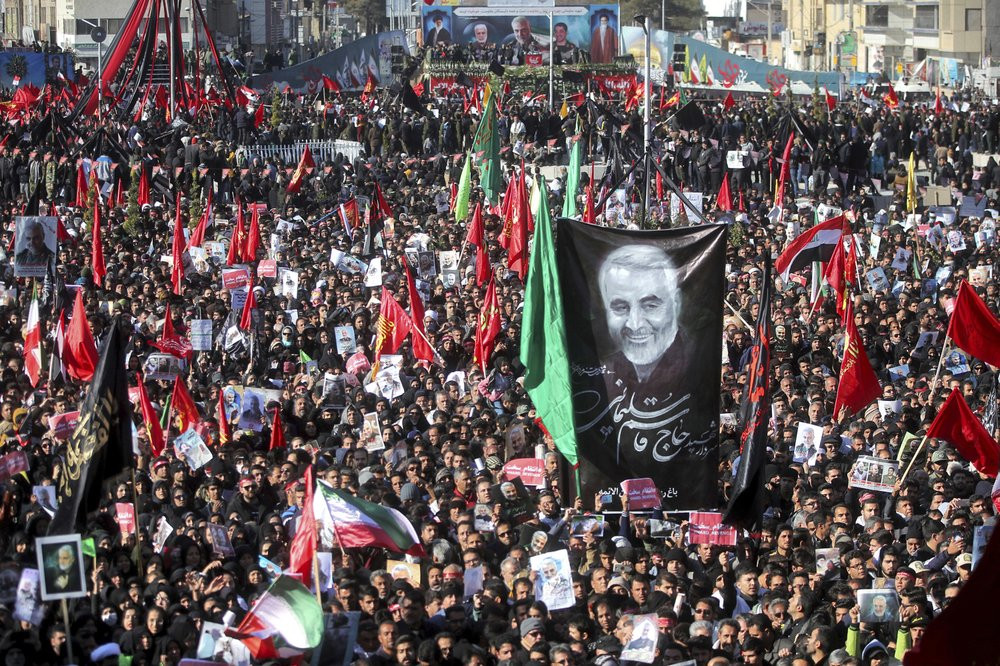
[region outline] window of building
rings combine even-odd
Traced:
[[[939,7],[935,5],[921,5],[915,7],[914,22],[914,28],[920,30],[938,30],[938,19]]]
[[[868,27],[888,27],[888,5],[880,5],[872,6],[870,5],[865,7],[866,17],[865,25]]]
[[[965,31],[981,31],[983,27],[982,16],[982,9],[978,8],[969,8],[965,10]]]

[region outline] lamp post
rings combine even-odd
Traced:
[[[636,15],[633,20],[642,26],[644,34],[644,72],[643,95],[644,99],[643,110],[643,136],[645,176],[644,189],[644,214],[648,219],[650,208],[650,183],[652,154],[651,135],[651,120],[650,116],[651,102],[651,39],[652,21],[649,16],[641,15]]]

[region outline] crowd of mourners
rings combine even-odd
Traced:
[[[996,226],[1000,164],[979,154],[996,151],[1000,110],[995,100],[969,94],[945,100],[944,112],[903,99],[897,109],[846,98],[830,113],[816,113],[811,99],[738,98],[733,109],[705,101],[702,127],[677,129],[654,107],[656,157],[684,191],[704,193],[704,214],[730,223],[721,393],[723,414],[737,413],[747,381],[764,260],[832,209],[847,211],[860,245],[854,319],[881,384],[883,402],[856,414],[832,414],[845,331],[829,297],[813,313],[809,279],[777,279],[772,317],[772,405],[766,468],[767,507],[758,530],[739,533],[736,546],[690,545],[687,515],[630,510],[627,502],[574,497],[560,479],[565,467],[523,387],[519,352],[524,285],[507,267],[498,239],[503,220],[486,206],[485,237],[501,308],[502,331],[484,372],[472,356],[486,285],[476,286],[466,222],[455,222],[452,197],[479,118],[459,102],[424,100],[437,112],[419,115],[380,90],[377,105],[347,93],[316,99],[262,92],[268,112],[256,127],[253,110],[216,107],[171,123],[152,103],[137,120],[82,115],[74,126],[31,135],[47,110],[35,107],[6,129],[0,160],[4,248],[1,345],[0,453],[24,450],[30,469],[4,480],[0,516],[0,651],[7,666],[66,664],[71,640],[75,663],[175,664],[196,654],[205,622],[236,624],[272,580],[263,558],[283,568],[302,510],[306,466],[325,483],[402,512],[412,523],[428,555],[417,562],[421,580],[399,575],[387,562],[412,558],[378,548],[333,549],[332,585],[321,591],[325,612],[361,612],[351,663],[372,666],[570,666],[618,664],[637,614],[657,615],[655,664],[895,664],[969,580],[976,529],[994,523],[993,485],[945,442],[929,440],[905,479],[883,492],[860,490],[849,481],[852,464],[861,455],[909,463],[916,445],[954,385],[995,436],[996,369],[975,358],[951,357],[934,381],[952,301],[962,280],[969,280],[994,313],[998,312]],[[195,471],[168,446],[154,458],[138,409],[134,474],[110,480],[104,502],[85,522],[97,554],[85,561],[90,597],[69,601],[69,627],[55,602],[33,621],[14,618],[19,571],[36,567],[35,538],[44,535],[51,517],[36,486],[52,485],[66,472],[65,443],[49,425],[54,416],[77,409],[88,387],[49,366],[65,287],[80,286],[97,345],[117,321],[134,331],[128,369],[132,383],[161,334],[166,313],[183,336],[194,319],[211,319],[216,345],[195,355],[181,377],[198,407],[212,460]],[[551,210],[561,210],[570,137],[582,135],[585,164],[611,158],[612,137],[635,143],[640,116],[597,94],[567,115],[509,93],[498,121],[506,177],[524,160],[531,178],[547,178]],[[263,205],[257,262],[268,259],[298,275],[292,288],[267,276],[252,281],[260,317],[246,345],[227,344],[226,328],[240,315],[221,279],[224,255],[185,273],[182,295],[173,294],[169,263],[178,192],[183,222],[193,228],[191,198],[210,193],[213,209],[205,241],[227,244],[236,223],[235,202]],[[369,372],[381,290],[330,259],[333,249],[365,261],[382,256],[382,285],[409,311],[403,260],[408,252],[461,252],[458,283],[421,267],[425,334],[441,357],[435,364],[416,362],[409,339],[401,348],[401,395],[373,393]],[[44,378],[32,388],[21,353],[33,281],[13,278],[14,221],[32,200],[63,227],[53,276],[34,283],[42,297]],[[78,160],[103,158],[98,177],[113,185],[148,176],[150,204],[101,203],[107,273],[100,288],[94,283],[89,212],[75,207]],[[294,138],[340,138],[362,142],[363,157],[318,162],[297,193],[285,192],[294,168],[246,147],[278,136]],[[530,493],[536,512],[514,517],[490,493],[507,458],[543,457],[548,479]],[[699,222],[663,199],[640,221],[641,184],[629,181],[597,224],[660,229]],[[554,612],[537,598],[528,559],[542,550],[568,550],[576,604]],[[377,182],[393,212],[378,248],[346,234],[338,204],[371,195]],[[275,391],[254,429],[233,421],[223,443],[217,406],[226,389]],[[739,453],[738,423],[721,419],[718,506],[725,506]],[[782,218],[771,213],[790,113],[809,131],[794,140]],[[895,591],[899,610],[885,621],[863,621],[857,591]],[[943,187],[949,201],[907,212],[906,168],[913,153],[919,189]],[[823,428],[818,450],[801,462],[793,451],[800,422]],[[604,512],[604,534],[569,535],[572,515]],[[360,444],[364,414],[377,413],[385,450],[368,450]],[[135,503],[139,535],[119,529],[115,502]],[[145,381],[154,409],[165,411],[174,382]],[[223,556],[207,537],[210,523],[225,526],[234,553]],[[463,572],[479,566],[485,574],[481,591],[466,597]],[[719,211],[714,198],[728,173],[735,212]],[[274,411],[278,409],[287,447],[269,450]],[[357,348],[339,349],[334,328],[351,327]],[[330,402],[331,377],[346,381],[342,405]],[[163,545],[152,540],[162,517],[174,530]],[[676,522],[676,528],[652,537],[651,519]],[[870,285],[866,272],[883,268],[888,284]],[[577,196],[583,211],[588,168]],[[726,158],[738,150],[742,169]],[[167,423],[168,443],[180,433]]]

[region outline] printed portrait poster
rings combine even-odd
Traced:
[[[566,329],[575,333],[567,338],[583,497],[587,497],[604,488],[617,486],[622,479],[650,478],[663,495],[662,506],[666,511],[716,507],[719,433],[721,350],[726,228],[723,224],[650,231],[608,229],[561,218],[558,222],[557,258],[563,297]]]
[[[40,577],[38,569],[26,568],[22,570],[20,579],[18,583],[13,618],[38,626],[44,617],[46,608],[40,597]]]
[[[42,573],[40,580],[42,600],[48,601],[81,597],[87,596],[87,581],[85,575],[81,539],[80,534],[70,534],[57,536],[37,537],[36,542],[36,552],[38,560],[38,568]]]
[[[857,598],[861,622],[874,624],[896,622],[898,618],[899,602],[895,591],[884,589],[858,589]]]
[[[803,422],[799,422],[797,432],[793,453],[793,461],[801,463],[805,462],[812,466],[815,464],[816,457],[821,449],[821,445],[823,434],[823,427]]]
[[[629,615],[625,616],[626,627],[631,626],[631,631],[621,655],[621,659],[631,661],[650,664],[654,663],[657,642],[659,637],[658,616],[654,613],[639,615]]]
[[[364,414],[361,431],[360,443],[364,448],[370,452],[375,452],[383,450],[385,446],[384,440],[381,431],[377,413],[372,412]]]
[[[14,277],[26,277],[41,278],[53,273],[57,251],[57,217],[16,217],[14,257]]]
[[[238,426],[239,429],[252,430],[259,432],[263,429],[263,423],[261,419],[263,418],[266,406],[266,395],[259,389],[246,387],[243,392],[242,401],[242,410],[239,417]]]
[[[530,567],[537,575],[535,582],[535,598],[544,602],[550,610],[557,610],[574,606],[575,600],[572,584],[572,570],[569,563],[568,551],[566,549],[534,556],[530,560]]]

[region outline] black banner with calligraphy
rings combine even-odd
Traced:
[[[558,221],[558,264],[563,295],[583,497],[593,497],[594,492],[617,487],[623,479],[651,477],[663,497],[663,510],[691,510],[717,507],[720,382],[726,225],[706,225],[655,231],[635,231],[605,228],[562,219]]]
[[[131,464],[132,438],[132,409],[128,397],[128,384],[125,369],[127,339],[115,324],[102,343],[98,365],[87,395],[81,407],[77,427],[67,441],[63,458],[63,467],[57,490],[59,505],[48,529],[49,535],[74,533],[79,514],[96,510],[100,504],[102,481],[119,474]]]
[[[728,506],[723,519],[725,523],[752,529],[760,525],[767,500],[765,485],[768,480],[763,478],[766,459],[767,437],[770,414],[770,395],[769,388],[770,366],[770,336],[772,283],[770,257],[765,254],[765,265],[758,318],[755,328],[755,339],[748,370],[749,374],[740,411],[740,426],[742,430],[739,462]]]

